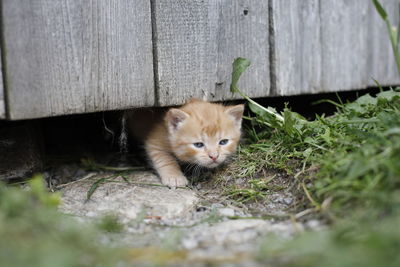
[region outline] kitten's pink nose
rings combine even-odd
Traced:
[[[219,155],[216,153],[209,153],[209,157],[214,161],[216,161]]]

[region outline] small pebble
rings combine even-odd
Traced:
[[[238,185],[242,185],[244,183],[244,179],[243,178],[239,178],[235,180],[235,184]]]
[[[283,198],[283,202],[287,205],[291,205],[293,203],[293,199],[289,197],[285,198]]]
[[[321,225],[320,221],[316,220],[310,220],[305,223],[305,224],[307,228],[315,230],[315,229],[319,229],[321,226]]]
[[[198,241],[193,238],[186,238],[182,240],[182,245],[185,249],[189,250],[194,249],[197,247],[198,247]]]
[[[211,209],[217,209],[222,208],[225,206],[223,204],[219,203],[214,203],[211,205]]]
[[[228,208],[221,208],[219,209],[218,210],[218,214],[222,216],[228,217],[235,216],[235,212],[234,209]]]

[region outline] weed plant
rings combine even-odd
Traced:
[[[332,117],[318,116],[312,121],[307,120],[300,115],[285,108],[283,112],[279,113],[275,110],[249,102],[249,107],[255,116],[248,118],[252,124],[248,131],[249,144],[241,149],[241,154],[260,153],[263,157],[264,165],[269,165],[284,170],[298,178],[300,183],[305,181],[312,182],[311,193],[312,203],[318,211],[323,202],[329,199],[333,201],[337,213],[342,213],[357,206],[363,207],[368,206],[385,207],[385,212],[399,204],[395,196],[400,185],[400,91],[391,89],[387,91],[383,91],[374,96],[367,94],[360,97],[352,103],[343,103],[339,98],[338,103],[326,100],[337,107],[337,111]],[[238,70],[232,75],[240,75],[249,65],[249,61],[240,57],[234,64],[234,70]],[[231,91],[242,93],[234,84]],[[256,166],[249,171],[257,171]],[[313,172],[309,173],[310,168]]]
[[[400,89],[391,89],[372,96],[367,93],[351,103],[343,103],[339,98],[337,102],[327,100],[323,101],[336,106],[338,111],[332,116],[316,116],[315,120],[309,121],[287,108],[279,113],[271,108],[265,108],[257,104],[252,100],[247,103],[254,116],[246,117],[252,124],[247,130],[248,144],[241,148],[240,152],[248,171],[238,172],[238,176],[250,176],[264,168],[278,168],[290,174],[297,184],[304,192],[304,206],[309,206],[311,210],[327,218],[333,224],[329,230],[302,234],[290,241],[270,237],[261,245],[259,260],[268,264],[298,266],[400,266],[400,231],[398,227],[400,216]],[[250,184],[248,188],[232,191],[230,197],[236,197],[238,201],[247,201],[262,196],[264,189]],[[238,76],[251,64],[248,60],[240,58],[235,60],[233,74]],[[244,95],[233,83],[232,92]]]
[[[0,182],[0,266],[13,266],[17,267],[30,266],[36,267],[73,266],[114,266],[118,263],[123,266],[122,250],[105,247],[99,244],[99,230],[95,227],[88,224],[80,224],[65,215],[60,214],[56,208],[60,200],[59,195],[48,192],[41,177],[36,177],[29,181],[27,190],[16,187],[6,186]],[[113,229],[108,222],[106,230]]]
[[[400,107],[400,88],[392,89],[373,95],[365,94],[352,103],[344,103],[339,97],[337,103],[329,100],[321,101],[337,106],[337,112],[332,116],[316,116],[315,120],[309,121],[286,107],[282,112],[263,107],[247,97],[237,86],[240,75],[251,64],[247,59],[239,58],[234,61],[231,88],[232,93],[238,93],[247,100],[253,115],[245,118],[252,122],[247,131],[248,143],[240,151],[246,165],[252,166],[245,175],[252,175],[263,168],[278,168],[292,175],[298,186],[304,190],[304,205],[310,207],[315,212],[326,217],[332,223],[331,227],[321,231],[305,232],[290,240],[269,236],[261,245],[259,253],[259,261],[268,265],[291,266],[400,266],[400,260]],[[373,0],[377,10],[387,24],[395,58],[400,72],[400,63],[397,28],[392,26],[385,11],[377,0]],[[253,155],[253,166],[247,155]],[[248,189],[255,190],[254,186]]]

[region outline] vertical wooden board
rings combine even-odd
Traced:
[[[0,86],[0,119],[5,119],[5,104],[4,97],[3,88],[4,87]],[[1,77],[1,73],[0,75]]]
[[[385,21],[380,17],[371,0],[369,6],[370,10],[368,34],[366,41],[368,45],[368,67],[369,65],[368,74],[368,86],[377,86],[373,79],[377,80],[382,85],[396,85],[400,84],[400,76],[395,61],[392,48],[389,37]],[[399,15],[400,1],[386,0],[380,0],[381,3],[386,10],[393,25],[395,26],[399,25],[400,16]]]
[[[6,115],[5,110],[5,101],[4,90],[3,81],[2,70],[1,59],[0,61],[0,119],[5,119]]]
[[[334,0],[336,1],[322,0],[320,4],[321,32],[322,50],[322,91],[341,91],[345,90],[365,88],[368,83],[368,68],[367,64],[368,50],[367,38],[368,32],[369,6],[369,1],[363,0]]]
[[[219,100],[232,98],[229,88],[233,61],[236,57],[246,57],[253,61],[252,66],[240,82],[240,88],[251,96],[266,96],[269,92],[268,24],[268,7],[266,2],[216,0],[203,1],[199,0],[190,1],[174,0],[154,0],[154,11],[156,35],[157,62],[159,93],[159,105],[168,105],[181,104],[191,97],[203,98],[205,96],[210,100]]]
[[[292,95],[304,93],[315,93],[321,91],[321,81],[322,53],[319,9],[319,0],[295,1],[288,1],[272,0],[273,17],[273,21],[274,43],[273,51],[275,60],[273,66],[276,79],[275,92],[278,95]]]
[[[167,105],[180,104],[190,97],[202,97],[204,90],[210,90],[213,86],[213,79],[215,79],[216,56],[213,42],[211,41],[212,30],[209,19],[209,9],[207,1],[193,0],[194,1],[174,0],[154,0],[154,10],[153,23],[155,23],[156,45],[157,50],[156,55],[158,75],[158,103],[161,105]]]
[[[234,1],[225,0],[223,1],[218,1],[216,19],[212,20],[215,28],[215,42],[217,46],[217,79],[214,84],[215,88],[215,100],[233,99],[232,94],[230,92],[230,87],[232,68],[232,64],[235,58],[240,57],[248,58],[251,62],[251,66],[243,74],[239,82],[239,88],[251,97],[264,97],[270,95],[270,69],[269,46],[269,22],[268,1],[254,1],[250,0]],[[235,98],[240,97],[236,94]]]
[[[10,119],[23,119],[75,113],[89,112],[149,105],[154,104],[154,87],[152,57],[150,1],[110,0],[89,1],[61,0],[48,1],[42,0],[29,1],[15,0],[3,0],[3,23],[6,63],[7,86],[9,102]]]

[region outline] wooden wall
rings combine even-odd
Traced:
[[[254,97],[269,95],[270,82],[269,77],[268,6],[268,1],[253,1],[249,0],[237,1],[207,1],[195,0],[191,1],[179,0],[174,1],[166,0],[155,0],[155,30],[157,37],[156,45],[157,51],[159,97],[158,102],[162,105],[180,104],[190,97],[201,97],[205,95],[211,100],[218,100],[232,98],[229,89],[233,59],[239,56],[251,59],[253,64],[252,73],[245,73],[240,83],[246,92]]]
[[[128,108],[134,106],[148,106],[154,104],[154,89],[150,1],[114,0],[98,0],[94,1],[80,0],[33,0],[29,1],[19,0],[3,0],[4,53],[6,57],[6,67],[9,113],[10,119],[30,118]]]
[[[2,68],[1,57],[0,58],[0,119],[5,119],[6,117],[5,110],[6,112],[5,105],[5,100],[3,84]],[[1,51],[1,47],[0,49]]]
[[[229,88],[233,60],[237,57],[248,57],[253,63],[239,82],[240,88],[252,97],[258,97],[339,91],[364,88],[375,85],[372,77],[385,85],[400,84],[384,22],[379,17],[370,0],[270,0],[266,1],[246,0],[100,0],[96,1],[76,0],[2,0],[3,50],[6,80],[8,119],[21,119],[147,106],[181,104],[190,97],[206,97],[212,101],[232,99]],[[398,0],[381,0],[396,26],[399,20]],[[0,119],[4,114],[3,94],[0,89]]]
[[[303,1],[285,1],[273,0],[275,45],[274,44],[276,82],[275,86],[277,95],[288,95],[304,93],[330,92],[364,88],[375,85],[374,78],[384,85],[394,85],[400,82],[387,33],[386,25],[379,16],[371,1],[365,0],[346,0],[324,1],[313,0]],[[393,22],[397,25],[399,18],[399,2],[391,0],[380,0],[388,11]]]

